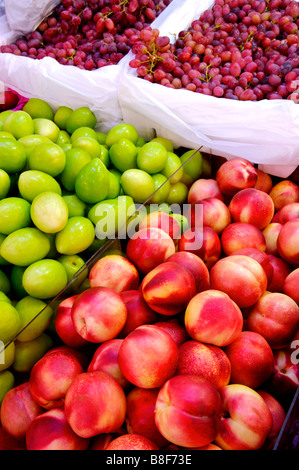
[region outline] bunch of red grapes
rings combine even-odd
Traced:
[[[43,20],[36,30],[18,39],[16,43],[1,46],[0,51],[4,53],[9,53],[34,59],[42,59],[47,56],[56,59],[60,64],[76,66],[82,69],[94,70],[107,65],[116,64],[130,51],[132,46],[140,37],[140,31],[149,26],[156,17],[170,4],[172,0],[62,0],[50,16]]]
[[[160,36],[158,30],[149,27],[140,32],[140,40],[133,45],[132,50],[134,57],[130,62],[131,67],[136,68],[138,77],[175,89],[185,89],[206,95],[244,101],[258,101],[266,99],[290,99],[299,104],[299,2],[292,0],[215,0],[213,7],[203,12],[199,18],[193,21],[189,28],[180,32],[172,45],[168,36]]]

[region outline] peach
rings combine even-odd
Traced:
[[[128,258],[136,267],[141,273],[146,274],[160,264],[166,261],[168,257],[175,253],[176,249],[173,239],[163,230],[159,228],[154,227],[152,228],[138,230],[129,240],[126,249],[126,254]]]
[[[206,265],[202,259],[198,256],[193,253],[186,251],[178,251],[172,255],[168,258],[167,262],[176,262],[183,266],[190,271],[193,275],[195,279],[196,283],[197,292],[201,292],[208,289],[210,285],[210,276],[209,271]]]
[[[120,293],[121,297],[125,304],[127,309],[127,319],[123,328],[117,337],[123,338],[126,336],[137,327],[145,324],[149,324],[153,323],[158,320],[158,314],[147,305],[140,290],[130,290]]]
[[[29,426],[26,437],[27,450],[87,450],[89,443],[89,439],[82,438],[75,434],[67,422],[64,410],[62,408],[58,408],[47,411],[36,417]]]
[[[228,207],[234,222],[244,222],[252,224],[262,231],[272,220],[274,213],[274,204],[272,199],[266,192],[253,188],[248,188],[239,191],[233,196]]]
[[[175,374],[178,362],[178,348],[175,342],[169,334],[161,328],[153,325],[142,325],[130,333],[123,341],[118,354],[118,361],[120,369],[124,376],[135,386],[148,389],[160,387],[171,377]]]
[[[212,443],[202,447],[197,448],[193,448],[192,451],[195,450],[224,450],[222,449],[218,446]]]
[[[275,211],[280,210],[284,206],[291,203],[295,202],[299,202],[299,189],[298,185],[293,182],[289,180],[282,180],[273,186],[269,194],[274,203]]]
[[[215,230],[210,227],[194,227],[186,230],[182,235],[179,241],[178,246],[179,251],[186,251],[194,254],[200,257],[205,263],[209,270],[219,259],[221,255],[221,246],[220,239],[218,235]]]
[[[236,340],[227,346],[224,350],[231,364],[231,374],[230,383],[245,385],[253,389],[255,389],[265,383],[273,372],[274,362],[273,352],[270,346],[264,337],[258,333],[250,331],[243,331]]]
[[[90,372],[98,370],[106,372],[116,379],[118,382],[124,389],[128,387],[129,383],[122,373],[119,367],[118,362],[118,353],[121,345],[123,341],[122,339],[113,339],[103,343],[96,349],[89,365],[87,371]]]
[[[262,447],[272,427],[272,415],[264,399],[254,390],[247,386],[240,384],[230,384],[221,389],[220,392],[224,411],[219,433],[215,440],[215,444],[219,446],[224,450],[257,450]]]
[[[62,406],[63,406],[66,392],[71,384],[75,377],[82,373],[84,369],[78,359],[71,353],[65,350],[60,350],[45,354],[33,367],[30,374],[29,383],[29,390],[33,398],[39,405],[48,410]]]
[[[73,348],[80,348],[88,344],[88,343],[82,336],[78,334],[74,326],[71,315],[71,310],[74,302],[78,295],[74,295],[62,301],[58,306],[56,310],[55,321],[55,328],[58,335],[63,342],[65,344]]]
[[[113,289],[104,287],[94,287],[89,289],[78,295],[73,305],[71,312],[72,320],[77,333],[83,337],[84,339],[93,343],[100,343],[112,339],[118,335],[124,326],[127,318],[127,309],[120,295],[116,293]]]
[[[266,291],[267,285],[267,277],[265,272],[260,263],[251,257],[243,255],[236,255],[234,256],[228,256],[219,260],[213,267],[210,272],[210,285],[212,289],[219,290],[228,294],[233,301],[242,309],[254,305]]]
[[[233,222],[225,228],[221,236],[221,242],[222,248],[225,254],[228,255],[242,248],[255,248],[260,250],[265,251],[266,247],[265,239],[261,230],[254,225],[249,223],[241,222]]]
[[[137,434],[125,434],[117,437],[109,443],[105,450],[110,451],[121,450],[125,451],[130,450],[142,450],[144,451],[159,450],[159,448],[156,444],[145,437]]]
[[[220,190],[218,183],[215,179],[208,179],[202,178],[195,181],[190,188],[188,194],[188,204],[191,204],[197,201],[212,197],[220,199],[222,202],[224,199],[224,197]]]
[[[262,233],[264,237],[266,245],[266,249],[265,251],[267,254],[278,255],[277,243],[277,239],[280,231],[282,227],[282,224],[274,222],[272,222],[269,224],[263,229]]]
[[[174,318],[175,319],[171,319],[168,321],[162,321],[155,323],[154,324],[154,325],[159,327],[169,333],[179,348],[185,341],[189,340],[189,336],[184,326],[180,324],[178,319]]]
[[[123,256],[115,254],[105,256],[97,261],[90,270],[89,279],[90,287],[107,287],[112,289],[119,294],[126,290],[137,289],[139,285],[139,274],[135,266],[127,259]]]
[[[253,187],[256,189],[258,189],[267,193],[269,193],[273,186],[273,182],[271,176],[263,171],[257,168],[256,167],[257,179],[255,184]]]
[[[249,256],[259,262],[263,268],[266,274],[268,283],[271,282],[273,275],[273,267],[271,264],[267,253],[256,248],[243,248],[232,253],[230,256],[241,255]]]
[[[242,189],[251,188],[256,184],[257,180],[257,173],[252,163],[240,157],[236,157],[223,163],[217,171],[216,176],[216,180],[220,189],[221,193],[225,195],[232,196]]]
[[[265,401],[271,413],[272,417],[272,426],[269,433],[267,437],[267,441],[273,441],[278,435],[281,429],[285,419],[286,413],[284,409],[278,400],[269,393],[264,390],[256,390],[259,394]]]
[[[272,375],[271,375],[267,384],[267,391],[280,401],[288,401],[293,398],[293,397],[296,392],[299,385],[299,376],[298,343],[297,344],[297,350],[292,348],[288,347],[274,351],[274,366]]]
[[[44,412],[44,410],[33,398],[29,390],[29,384],[27,381],[8,391],[4,397],[1,406],[0,415],[1,423],[5,431],[15,438],[20,440],[25,439],[27,430],[33,419],[40,414]]]
[[[154,211],[149,213],[148,215],[143,218],[139,224],[138,229],[158,228],[164,230],[173,240],[177,240],[180,236],[181,232],[181,228],[179,222],[170,215],[165,212],[158,211]]]
[[[194,296],[187,306],[185,313],[185,327],[190,337],[195,340],[221,347],[229,344],[239,336],[242,330],[243,324],[243,318],[241,310],[237,305],[227,294],[214,289],[210,289]]]
[[[283,225],[290,220],[294,219],[299,218],[299,202],[293,202],[295,203],[291,203],[287,204],[280,209],[274,216],[272,222],[275,223],[279,223]]]
[[[208,344],[205,344],[195,340],[190,340],[181,345],[179,349],[179,359],[177,371],[177,375],[198,375],[202,376],[214,384],[217,389],[227,385],[230,380],[231,366],[228,357],[220,347]]]
[[[133,434],[138,434],[143,436],[155,443],[159,447],[164,447],[168,442],[166,438],[159,432],[155,423],[155,405],[160,388],[152,389],[146,389],[138,387],[134,387],[127,395],[127,405],[126,424],[128,433]]]
[[[283,285],[283,292],[290,297],[299,305],[299,288],[298,290],[299,282],[299,268],[295,268],[285,279]]]
[[[220,418],[222,406],[220,395],[217,389],[211,382],[200,376],[192,375],[178,375],[169,379],[160,390],[157,399],[155,409],[155,420],[157,427],[163,436],[172,443],[181,447],[192,448],[204,446],[212,443],[217,435],[220,427]]]
[[[155,268],[144,277],[141,286],[142,294],[145,301],[151,309],[158,313],[169,316],[182,312],[186,307],[188,303],[196,293],[196,283],[193,274],[183,266],[180,265],[174,262],[165,262]]]
[[[293,265],[299,265],[299,218],[288,221],[284,224],[279,233],[277,240],[277,246],[279,255],[287,262]]]
[[[273,274],[271,282],[267,285],[267,290],[273,292],[282,292],[285,279],[290,274],[291,270],[291,269],[287,262],[280,258],[280,257],[272,255],[269,254],[269,261],[271,264],[273,268]]]
[[[3,425],[2,427],[0,423],[0,450],[3,451],[10,450],[8,451],[17,450],[27,450],[26,448],[26,444],[25,440],[20,440],[15,438],[8,433],[4,430]]]
[[[188,213],[190,227],[193,228],[196,226],[206,226],[210,227],[215,230],[215,231],[219,236],[223,231],[231,222],[231,214],[227,206],[224,202],[219,199],[215,197],[212,197],[197,201],[190,206]],[[202,216],[197,217],[197,213],[200,213]]]
[[[89,363],[89,359],[87,355],[80,350],[73,348],[70,347],[66,345],[59,345],[54,347],[53,347],[44,354],[44,356],[49,355],[53,353],[65,352],[75,357],[76,360],[80,363],[84,370],[85,369],[87,368]]]
[[[285,294],[276,292],[266,292],[253,307],[247,319],[247,325],[250,331],[254,331],[262,335],[267,341],[272,349],[280,349],[286,347],[295,334],[299,327],[299,308],[297,304],[292,298]]]
[[[93,371],[79,374],[72,382],[65,396],[65,410],[67,421],[75,433],[79,436],[85,438],[90,438],[102,433],[113,433],[124,424],[126,409],[126,397],[123,389],[114,377],[103,371]]]

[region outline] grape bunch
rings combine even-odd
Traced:
[[[299,104],[299,3],[293,0],[215,0],[213,7],[203,12],[200,17],[192,22],[189,28],[180,32],[172,44],[167,36],[160,36],[158,30],[147,27],[140,34],[140,39],[131,47],[134,57],[130,62],[130,67],[135,68],[138,77],[174,89],[185,89],[206,95],[244,101],[258,101],[266,99],[289,99]]]
[[[107,65],[117,64],[131,49],[133,44],[139,39],[141,30],[149,26],[156,17],[170,4],[172,0],[62,0],[50,15],[42,21],[36,30],[18,39],[15,43],[1,46],[0,53],[9,53],[34,59],[42,59],[48,56],[57,60],[60,64],[69,65],[88,70],[94,70]]]

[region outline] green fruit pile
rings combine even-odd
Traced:
[[[12,364],[16,371],[27,372],[51,345],[51,339],[45,332],[50,325],[53,314],[49,301],[59,295],[68,285],[78,271],[82,271],[74,285],[77,289],[86,282],[88,273],[86,265],[89,258],[109,238],[117,237],[120,222],[125,225],[133,214],[138,204],[182,204],[186,199],[189,187],[202,173],[203,159],[199,152],[189,161],[195,150],[186,151],[180,156],[176,153],[170,140],[160,137],[147,142],[140,136],[134,126],[124,123],[113,126],[107,134],[96,130],[97,121],[93,112],[85,106],[74,110],[62,105],[55,112],[49,104],[37,98],[31,98],[21,111],[5,111],[0,114],[0,382],[11,383],[11,376],[1,376]],[[100,231],[104,212],[106,221],[112,219],[112,232]],[[1,360],[1,345],[5,344],[5,361]]]

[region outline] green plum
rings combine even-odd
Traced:
[[[33,148],[37,145],[44,143],[52,143],[52,141],[47,137],[36,134],[32,134],[32,135],[25,136],[19,139],[18,138],[18,142],[22,144],[25,147],[27,156],[27,160],[26,165],[24,169],[27,169],[28,163],[28,158]]]
[[[136,147],[142,147],[146,142],[146,140],[141,136],[139,136],[137,141],[136,143]]]
[[[70,139],[70,135],[66,132],[68,131],[60,130],[59,131],[57,139],[55,143],[60,146],[62,147],[63,146],[71,143]]]
[[[151,142],[157,142],[161,144],[170,152],[174,152],[174,148],[173,144],[169,139],[162,137],[157,137],[152,139],[151,138]]]
[[[0,139],[5,139],[9,138],[15,141],[18,140],[9,132],[0,131]]]
[[[110,179],[109,172],[103,163],[99,158],[94,158],[81,169],[76,179],[75,184],[75,191],[77,195],[80,199],[88,204],[94,204],[103,200],[107,197],[109,191]]]
[[[42,171],[54,177],[58,176],[64,169],[66,162],[66,157],[65,153],[62,148],[54,143],[44,143],[38,145],[33,148],[28,158],[29,166],[31,170],[37,170]]]
[[[63,255],[73,255],[78,254],[84,251],[91,245],[94,240],[95,236],[95,230],[94,226],[90,220],[86,217],[71,217],[68,221],[64,229],[56,234],[56,248],[58,252]]]
[[[15,112],[12,110],[5,110],[0,113],[0,131],[3,131],[4,122],[8,117],[9,116]],[[10,132],[8,133],[12,135]]]
[[[42,333],[40,336],[30,341],[23,342],[15,341],[15,354],[14,361],[12,367],[15,372],[20,373],[29,373],[33,367],[53,346],[53,341],[51,337],[46,333]]]
[[[18,266],[13,266],[11,272],[10,279],[11,281],[12,289],[18,300],[19,299],[20,299],[28,295],[24,288],[22,283],[23,275],[25,271],[26,267]]]
[[[97,131],[96,134],[97,134],[97,138],[98,142],[102,145],[105,145],[106,143],[107,134],[103,132]]]
[[[151,175],[144,171],[139,169],[131,169],[124,172],[121,177],[121,185],[125,194],[132,197],[135,202],[143,204],[151,197],[155,190],[155,187],[153,179]]]
[[[0,301],[0,313],[1,311],[0,320],[0,341],[5,344],[13,340],[19,331],[21,326],[21,320],[18,312],[14,306],[4,301]]]
[[[85,216],[88,207],[87,204],[82,201],[78,198],[76,194],[67,194],[69,195],[64,195],[63,198],[68,208],[69,215],[69,219],[70,217],[81,216]]]
[[[29,227],[17,230],[6,237],[1,246],[0,255],[10,263],[17,266],[28,266],[34,262],[43,259],[48,253],[50,249],[50,242],[46,235],[35,227]]]
[[[98,239],[114,238],[121,233],[123,234],[129,217],[135,213],[135,205],[132,198],[128,196],[120,196],[116,198],[103,201],[97,204],[91,208],[88,214],[88,217],[96,227],[96,235]]]
[[[26,269],[23,276],[23,286],[29,296],[39,299],[49,299],[57,296],[67,285],[67,275],[64,266],[56,260],[48,259],[43,259],[32,264],[28,267]]]
[[[37,119],[33,119],[34,129],[34,133],[43,136],[48,137],[55,144],[57,140],[59,135],[60,130],[59,128],[52,120],[43,118],[35,118]]]
[[[201,176],[203,167],[203,163],[202,154],[194,149],[185,152],[180,158],[181,162],[184,166],[183,167],[183,176],[181,181],[188,185],[190,185],[195,181]]]
[[[72,144],[77,139],[80,137],[88,137],[93,138],[93,139],[98,141],[98,139],[97,132],[93,129],[89,127],[80,127],[74,131],[71,136],[71,139],[70,137]]]
[[[181,230],[181,236],[189,227],[189,223],[188,219],[185,215],[177,213],[174,213],[170,215],[180,224]]]
[[[102,153],[102,147],[96,139],[86,136],[78,137],[78,138],[72,142],[72,147],[75,148],[79,148],[84,150],[90,154],[91,158],[100,158]]]
[[[5,139],[0,139],[0,168],[5,171],[9,174],[16,173],[22,171],[26,164],[27,160],[27,155],[26,148],[22,144],[18,142],[8,138],[7,139],[3,138]]]
[[[161,173],[169,179],[170,184],[174,184],[178,182],[182,179],[184,172],[182,165],[182,163],[179,156],[172,152],[168,152],[168,155],[166,164],[164,168],[161,172]]]
[[[30,203],[24,199],[16,197],[11,197],[0,200],[0,234],[8,235],[17,230],[27,227],[31,225],[30,208]]]
[[[60,145],[60,146],[64,152],[68,151],[68,150],[72,149],[72,145],[71,143],[68,143],[64,144]]]
[[[121,123],[112,127],[109,131],[106,138],[106,145],[110,148],[114,143],[118,142],[121,138],[126,138],[132,141],[135,146],[137,142],[139,137],[138,133],[136,129],[133,125],[126,123]]]
[[[108,148],[106,146],[102,145],[101,146],[101,155],[99,157],[106,167],[107,169],[110,166],[111,162]]]
[[[54,118],[53,120],[58,127],[62,130],[66,130],[66,124],[67,120],[72,113],[73,111],[70,107],[64,106],[60,106],[55,113]]]
[[[152,175],[152,180],[153,178],[155,188],[155,192],[151,199],[151,204],[160,204],[164,202],[167,198],[169,194],[170,188],[170,183],[167,178],[163,174],[159,173]]]
[[[19,177],[18,183],[18,187],[21,197],[31,203],[35,197],[44,192],[50,191],[59,195],[63,194],[62,193],[61,188],[58,182],[53,177],[46,173],[41,171],[35,170],[28,170],[21,173]]]
[[[97,120],[93,112],[87,107],[81,107],[71,112],[69,116],[66,121],[66,129],[71,135],[77,129],[81,127],[89,127],[93,129],[94,129],[97,123]]]
[[[11,184],[10,178],[7,172],[1,169],[0,170],[0,199],[2,199],[6,197],[9,192]]]
[[[4,266],[9,265],[9,264],[0,254],[0,266]],[[6,235],[0,233],[0,253],[1,251],[1,246],[6,237]]]
[[[24,111],[18,110],[20,111],[15,111],[7,117],[7,118],[4,122],[3,127],[3,131],[9,132],[17,139],[27,135],[34,134],[34,123],[32,118],[29,114]]]
[[[7,302],[11,304],[12,304],[12,301],[11,300],[4,292],[0,291],[0,301]]]
[[[48,233],[56,233],[62,230],[65,226],[68,220],[69,214],[67,205],[63,198],[58,194],[54,192],[43,192],[34,198],[31,205],[31,210],[30,212],[32,221],[37,228],[43,232]]]
[[[20,318],[21,324],[20,331],[16,339],[21,342],[31,341],[41,335],[48,327],[51,321],[53,314],[53,309],[41,300],[27,295],[18,302],[15,306]]]
[[[0,372],[9,369],[12,365],[14,361],[15,355],[15,345],[14,341],[10,341],[12,342],[7,343],[3,348],[0,342]]]
[[[176,204],[183,204],[187,199],[188,194],[188,190],[187,186],[183,183],[179,181],[179,182],[172,184],[171,185],[169,194],[166,201],[169,205]]]
[[[84,283],[87,278],[88,274],[88,269],[83,258],[77,255],[63,255],[58,258],[58,260],[64,267],[67,273],[68,283],[72,282],[72,291],[76,292],[79,287]]]
[[[0,270],[0,291],[7,295],[10,293],[11,287],[11,283],[9,278],[7,274],[1,269]]]
[[[0,407],[1,405],[3,400],[8,391],[12,389],[13,388],[15,383],[15,379],[13,373],[10,371],[7,370],[0,372]]]
[[[78,175],[80,171],[85,165],[91,161],[91,157],[89,153],[85,150],[80,148],[73,148],[65,152],[66,158],[66,163],[64,169],[59,178],[61,182],[65,189],[69,191],[74,191],[75,187],[75,182]]]
[[[168,157],[168,153],[166,148],[162,144],[158,142],[154,142],[150,141],[142,146],[139,151],[137,157],[137,164],[138,168],[150,174],[160,173],[164,168],[166,164]]]
[[[126,138],[122,138],[117,142],[110,147],[109,152],[110,159],[115,168],[122,172],[122,173],[128,169],[137,168],[137,149],[133,142]]]
[[[121,186],[120,183],[121,173],[116,170],[117,171],[111,170],[109,170],[109,179],[110,177],[109,190],[107,195],[107,199],[111,199],[115,198],[120,194],[120,190]]]
[[[54,112],[51,106],[45,101],[41,99],[35,98],[30,98],[23,108],[23,111],[25,111],[33,118],[31,119],[39,118],[43,118],[53,120],[54,118]]]

